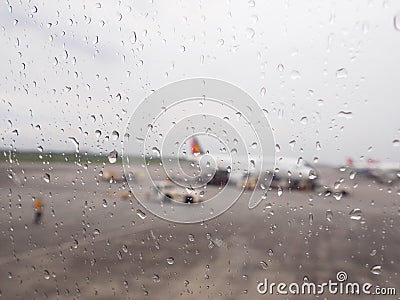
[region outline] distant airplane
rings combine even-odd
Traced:
[[[400,179],[400,163],[394,162],[380,162],[371,158],[366,161],[355,162],[349,157],[346,162],[348,167],[361,174],[365,174],[377,180],[382,183],[391,183],[396,180]]]
[[[273,156],[272,157],[263,157],[264,160],[268,166],[275,166],[275,169],[272,168],[260,171],[273,175],[274,173],[274,182],[282,187],[293,186],[299,188],[304,188],[313,189],[315,185],[318,176],[316,171],[312,166],[302,159],[290,158],[281,158],[277,160],[275,165]],[[228,171],[230,178],[231,176],[235,182],[248,175],[250,179],[253,174],[258,174],[260,170],[260,164],[246,156],[237,156],[235,160],[238,165],[243,167],[236,168],[236,173],[231,165],[232,157],[228,154],[211,155],[215,159],[217,170],[224,171]],[[196,137],[191,137],[191,160],[195,161],[199,166],[203,167],[210,162],[201,159],[206,154]],[[250,171],[248,168],[249,164],[251,166]]]

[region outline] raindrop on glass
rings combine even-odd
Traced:
[[[336,76],[338,79],[342,79],[347,77],[347,70],[345,68],[341,68],[336,71]]]
[[[47,173],[46,172],[43,176],[43,180],[47,183],[51,182],[50,181],[50,175]]]
[[[118,132],[114,130],[112,133],[112,137],[114,141],[118,140],[119,136],[119,133]]]
[[[332,222],[333,218],[333,212],[331,210],[327,210],[326,213],[326,219],[330,222]]]
[[[400,12],[398,12],[394,17],[394,28],[398,31],[400,31]]]
[[[362,216],[362,212],[361,209],[357,208],[353,208],[355,209],[351,210],[349,214],[350,218],[350,219],[355,220],[361,220]]]
[[[268,264],[264,261],[260,261],[260,266],[261,264],[262,269],[267,270],[268,268]]]
[[[372,267],[370,271],[372,274],[376,275],[380,275],[382,272],[382,266],[380,265],[376,265]]]
[[[48,280],[50,279],[50,274],[48,270],[44,270],[44,273],[43,274],[45,279]]]
[[[137,215],[141,218],[140,219],[144,220],[147,216],[142,210],[138,209],[136,211]]]
[[[114,150],[110,152],[107,157],[108,157],[109,162],[113,164],[114,163],[117,161],[118,157],[118,152],[115,150]]]
[[[169,257],[168,259],[167,257],[167,262],[169,265],[173,265],[174,263],[174,258],[173,257]]]

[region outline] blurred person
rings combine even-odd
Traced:
[[[44,203],[42,199],[38,198],[39,199],[35,199],[33,203],[34,213],[34,223],[39,224],[40,224],[42,217],[43,213]]]

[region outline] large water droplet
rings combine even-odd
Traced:
[[[267,270],[268,268],[268,264],[264,261],[260,261],[260,266],[261,264],[262,269]]]
[[[107,157],[108,157],[109,162],[113,164],[114,163],[117,161],[118,157],[118,152],[115,150],[114,150],[110,152]]]
[[[347,119],[351,119],[352,117],[353,116],[351,111],[341,111],[338,113],[338,117],[344,118]]]
[[[380,275],[382,271],[382,266],[380,265],[376,265],[372,267],[370,271],[372,274],[376,275]]]
[[[295,80],[301,78],[301,75],[299,71],[295,70],[294,69],[291,73],[291,79]]]
[[[101,134],[102,134],[100,130],[96,130],[95,133],[96,138],[100,138]]]
[[[160,157],[161,156],[161,152],[160,151],[157,147],[153,147],[152,150],[152,151],[156,153],[157,157]]]
[[[309,171],[308,178],[312,180],[317,178],[317,174],[315,170],[313,169]]]
[[[313,225],[313,215],[311,212],[309,215],[309,225]]]
[[[350,218],[350,219],[355,220],[361,220],[362,216],[362,212],[361,209],[357,208],[353,208],[355,209],[351,210],[349,214]]]
[[[400,12],[398,12],[394,17],[394,28],[398,31],[400,31]]]
[[[43,274],[45,279],[48,280],[50,279],[50,274],[48,270],[44,270],[44,273]]]
[[[112,137],[114,141],[118,140],[119,136],[119,134],[115,129],[112,133]]]
[[[262,87],[260,91],[260,95],[263,97],[265,96],[266,92],[266,88],[264,87]]]
[[[392,141],[392,145],[395,147],[399,147],[400,145],[400,140],[399,139],[395,139]]]
[[[341,68],[336,71],[336,76],[338,79],[342,79],[347,77],[347,70],[345,68]]]
[[[168,259],[167,257],[167,263],[170,265],[174,264],[174,258],[173,257],[169,257]]]
[[[255,34],[255,30],[251,28],[247,28],[246,31],[246,35],[248,39],[252,39],[253,38]]]
[[[75,147],[75,150],[78,154],[79,152],[79,143],[76,139],[75,137],[69,137],[68,139],[72,141]]]
[[[331,210],[327,210],[326,213],[326,219],[330,222],[332,222],[333,218],[333,214]]]
[[[144,220],[147,216],[142,210],[138,209],[136,211],[137,215],[141,218],[140,219]]]
[[[51,182],[50,181],[50,175],[47,173],[46,172],[43,176],[43,180],[47,183]]]

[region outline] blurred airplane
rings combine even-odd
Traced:
[[[281,158],[276,161],[276,165],[273,157],[263,157],[270,169],[260,171],[265,172],[275,176],[273,178],[273,183],[282,187],[294,187],[304,189],[314,189],[316,185],[318,175],[316,171],[312,166],[302,159],[288,158]],[[254,179],[252,174],[259,172],[259,164],[255,161],[250,163],[248,156],[238,156],[238,164],[244,168],[238,168],[240,171],[233,172],[230,155],[224,154],[212,155],[216,163],[217,171],[228,171],[229,176],[233,179],[235,183],[242,182],[244,177],[249,176],[249,178]],[[211,164],[206,160],[201,160],[206,154],[196,137],[192,137],[191,142],[191,160],[195,161],[200,167]],[[247,169],[250,164],[252,164],[251,170]],[[272,168],[275,164],[275,169]]]
[[[382,183],[392,183],[400,178],[400,163],[392,162],[381,162],[373,159],[369,159],[366,161],[355,162],[350,158],[348,158],[346,163],[348,167],[360,174],[364,174],[373,178]]]

